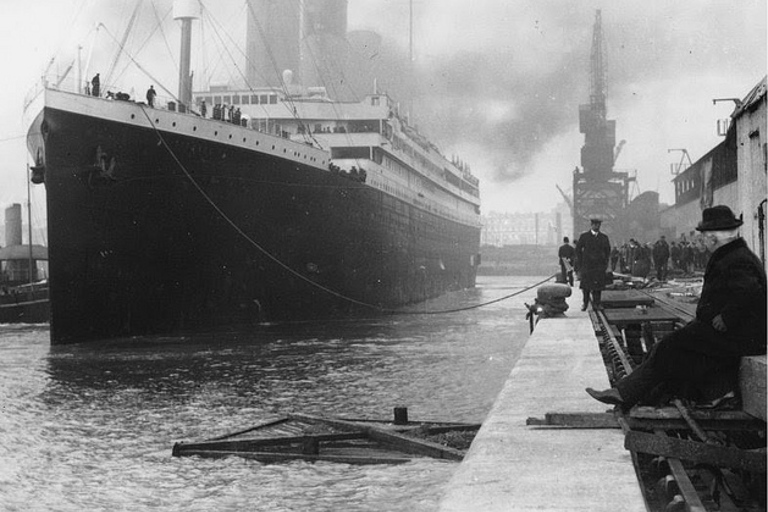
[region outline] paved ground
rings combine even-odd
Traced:
[[[620,429],[590,430],[557,429],[525,425],[528,417],[543,417],[548,412],[604,412],[610,408],[593,400],[584,391],[585,387],[603,388],[608,386],[608,380],[591,323],[587,314],[574,309],[572,299],[568,317],[542,319],[523,350],[494,406],[474,441],[467,456],[448,485],[447,492],[440,505],[440,512],[477,511],[552,511],[629,512],[646,510],[629,452],[623,448],[624,437]]]

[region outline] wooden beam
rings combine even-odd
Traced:
[[[231,456],[255,460],[262,462],[280,462],[291,460],[323,461],[350,464],[398,464],[410,462],[414,459],[399,455],[391,457],[377,457],[355,456],[333,455],[310,455],[299,453],[261,452],[236,452],[224,450],[196,450],[188,454],[208,458],[221,458]]]
[[[526,425],[533,426],[549,426],[565,428],[575,428],[586,429],[593,428],[597,429],[608,428],[620,428],[615,416],[611,413],[566,413],[548,412],[543,419],[541,418],[529,417],[526,421]]]
[[[307,437],[313,437],[319,442],[329,442],[364,439],[368,437],[364,431],[353,433],[329,434],[323,434],[312,436],[301,435],[299,436],[285,436],[272,438],[250,439],[235,439],[231,440],[221,439],[189,443],[176,443],[173,448],[173,456],[179,456],[186,455],[192,451],[201,450],[224,450],[234,452],[256,451],[255,449],[260,447],[281,446],[294,444],[301,445]]]
[[[725,467],[750,471],[758,473],[766,473],[766,453],[719,446],[647,433],[635,431],[629,431],[625,437],[625,448],[628,450],[646,453],[713,465],[717,467]]]

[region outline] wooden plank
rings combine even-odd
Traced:
[[[651,305],[655,302],[653,298],[636,290],[606,290],[602,292],[601,298],[601,302],[605,308],[633,308],[639,305]]]
[[[215,440],[224,439],[231,437],[237,436],[257,430],[270,428],[279,425],[288,421],[288,418],[282,418],[267,422],[245,429],[234,432],[228,433],[218,437],[210,439],[211,441]]]
[[[364,465],[373,464],[399,464],[411,462],[413,458],[398,456],[378,456],[374,457],[338,455],[310,455],[299,453],[252,452],[232,452],[224,450],[199,450],[189,454],[207,458],[221,458],[231,456],[235,456],[267,463],[279,462],[296,460],[317,461],[323,461],[350,464]]]
[[[620,428],[615,416],[611,413],[566,413],[548,412],[543,419],[530,417],[526,421],[526,425],[533,426],[551,426],[563,428],[577,428],[581,429],[598,428]]]
[[[646,419],[682,419],[682,415],[678,409],[674,407],[635,406],[629,412],[629,418]],[[748,421],[754,419],[749,415],[742,411],[734,410],[730,411],[726,410],[706,409],[691,409],[690,413],[693,418],[697,420]],[[758,422],[753,423],[758,424]]]
[[[762,473],[766,473],[766,453],[757,452],[725,447],[668,437],[664,437],[643,432],[631,431],[625,435],[625,448],[629,450],[658,455],[701,463],[711,464],[718,467],[726,467]]]
[[[369,427],[349,421],[302,414],[290,414],[289,418],[329,425],[344,431],[359,431]]]
[[[687,512],[707,512],[707,509],[705,508],[682,463],[679,459],[669,458],[667,462],[683,497],[686,505]]]
[[[609,323],[621,326],[634,323],[637,324],[647,322],[666,322],[675,321],[680,317],[659,307],[650,307],[645,309],[637,309],[633,308],[621,309],[605,309],[604,314]]]
[[[423,455],[443,459],[461,461],[465,455],[463,451],[425,440],[410,438],[399,433],[386,431],[376,428],[368,427],[367,432],[371,439],[390,445],[408,453]]]
[[[305,436],[307,435],[285,437],[227,440],[221,439],[191,443],[176,443],[173,448],[173,456],[180,456],[196,450],[225,450],[233,452],[240,452],[255,451],[256,448],[262,447],[288,445],[302,443],[305,438],[309,437],[313,437],[320,442],[328,442],[359,439],[365,439],[369,436],[363,432],[356,433],[332,434],[325,434],[313,436]]]
[[[666,458],[667,463],[684,500],[687,512],[707,512],[700,498],[698,493],[692,483],[685,468],[680,460],[676,458]],[[655,434],[662,438],[668,436],[664,430],[655,430]]]
[[[544,418],[528,417],[525,425],[539,427],[570,428],[584,429],[595,428],[621,428],[613,413],[573,413],[547,412]],[[765,424],[741,411],[734,411],[690,410],[691,416],[706,430],[739,431],[754,431],[765,430]],[[642,407],[641,412],[634,407],[626,417],[626,423],[630,429],[649,430],[659,429],[668,430],[689,430],[690,427],[677,409],[665,408],[656,409],[651,407]]]

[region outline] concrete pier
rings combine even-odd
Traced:
[[[584,387],[605,388],[609,383],[592,325],[587,313],[569,310],[566,317],[542,319],[528,340],[506,383],[465,458],[451,480],[438,510],[445,512],[481,511],[486,512],[537,511],[644,512],[646,508],[629,452],[623,448],[624,436],[620,429],[564,429],[525,425],[528,417],[543,418],[547,412],[566,412],[601,413],[611,408],[590,398],[584,391]]]

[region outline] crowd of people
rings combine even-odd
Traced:
[[[621,245],[614,245],[611,250],[610,257],[610,271],[629,274],[635,276],[646,277],[655,269],[657,280],[666,280],[669,270],[676,270],[683,274],[689,274],[695,271],[704,271],[710,256],[700,234],[689,240],[684,235],[668,243],[664,235],[652,244],[645,242],[640,242],[633,238]]]
[[[703,238],[700,234],[689,237],[683,235],[669,243],[663,234],[654,243],[640,242],[633,238],[620,245],[609,245],[608,262],[608,270],[614,273],[620,273],[645,278],[655,273],[655,278],[660,281],[666,281],[671,270],[679,275],[690,275],[694,272],[704,272],[710,257]],[[561,270],[561,281],[574,286],[574,266],[576,262],[578,240],[575,248],[566,236],[557,253]],[[598,224],[593,224],[592,233],[598,233],[600,222],[596,220]],[[581,236],[580,240],[585,244],[591,239]]]

